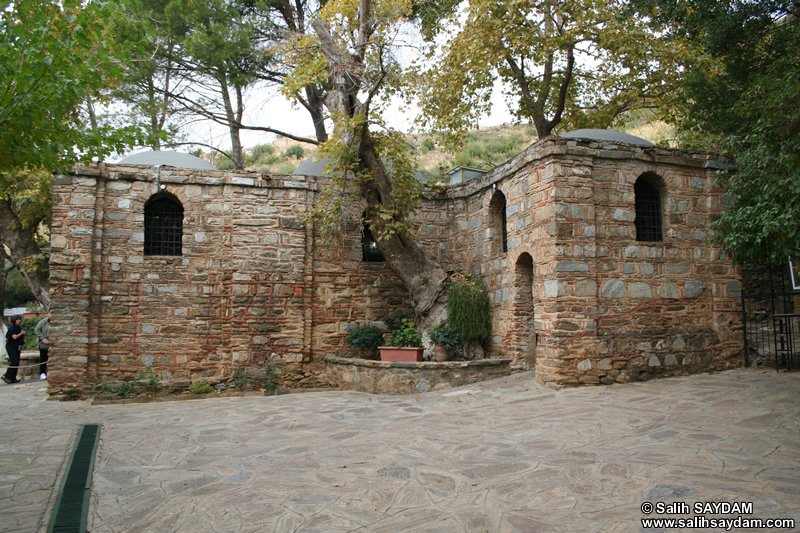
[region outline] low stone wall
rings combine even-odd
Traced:
[[[487,359],[471,361],[427,362],[390,362],[328,356],[325,359],[327,365],[326,370],[329,380],[342,389],[381,394],[411,394],[462,386],[510,374],[511,359]]]

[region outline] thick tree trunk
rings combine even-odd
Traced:
[[[381,207],[390,211],[396,206],[392,193],[393,184],[376,150],[369,127],[369,105],[371,97],[377,92],[378,86],[365,84],[361,77],[364,70],[364,54],[372,35],[371,0],[361,0],[358,39],[353,54],[339,47],[339,42],[321,19],[315,19],[312,26],[320,41],[321,48],[328,59],[333,84],[326,96],[325,103],[334,117],[364,117],[355,127],[352,122],[344,121],[336,122],[336,135],[340,137],[342,146],[357,147],[357,161],[362,170],[367,170],[372,179],[361,184],[360,193],[370,207]],[[432,353],[432,346],[426,332],[447,318],[446,303],[447,275],[441,265],[429,258],[414,237],[385,231],[385,223],[377,216],[369,225],[379,237],[376,242],[386,261],[408,291],[410,302],[417,316],[417,325],[425,340],[427,359]],[[369,94],[363,103],[358,96],[363,93]]]
[[[42,253],[36,244],[35,237],[36,228],[22,229],[19,220],[7,201],[0,201],[0,240],[6,247],[12,262],[19,266],[24,279],[37,301],[49,310],[50,305],[48,272],[28,268],[34,262],[34,258]]]
[[[377,239],[377,246],[394,272],[400,279],[408,291],[412,305],[419,320],[419,326],[426,331],[446,317],[445,294],[447,276],[441,265],[429,259],[421,247],[412,236],[403,236],[395,233],[386,238]],[[377,207],[393,201],[391,196],[392,184],[386,173],[385,167],[380,161],[370,138],[369,128],[364,128],[361,132],[360,160],[362,165],[369,170],[374,179],[363,188],[362,194],[370,206]],[[379,235],[385,232],[381,219],[370,221],[370,226]]]

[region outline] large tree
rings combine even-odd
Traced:
[[[134,128],[116,128],[106,125],[91,125],[85,105],[87,101],[99,96],[121,74],[122,56],[109,37],[107,7],[78,0],[38,0],[33,2],[7,2],[0,14],[0,79],[4,79],[4,87],[0,92],[0,241],[6,248],[10,259],[22,268],[26,281],[39,302],[49,308],[47,260],[41,248],[40,231],[50,212],[51,172],[69,167],[77,161],[102,157],[114,151],[119,152],[142,140]]]
[[[758,2],[744,2],[732,0],[689,0],[677,3],[667,0],[637,0],[634,5],[657,22],[668,23],[670,37],[691,40],[702,47],[705,53],[716,61],[717,69],[692,68],[680,93],[685,104],[678,115],[685,145],[696,148],[720,148],[736,159],[738,170],[734,173],[721,173],[719,182],[726,190],[730,202],[728,208],[712,226],[717,232],[716,238],[738,263],[786,262],[786,257],[800,255],[800,106],[800,2],[793,0],[762,0]]]
[[[519,119],[533,124],[540,138],[550,135],[557,127],[606,127],[631,110],[665,105],[670,101],[675,84],[682,72],[682,62],[692,54],[686,43],[677,39],[668,44],[639,16],[621,16],[625,3],[620,0],[540,0],[525,2],[509,2],[497,0],[472,0],[453,13],[448,24],[441,24],[428,61],[433,66],[422,70],[420,81],[425,116],[435,128],[460,133],[472,127],[490,109],[492,92],[498,81],[504,87],[513,112]]]
[[[179,60],[182,48],[178,39],[170,31],[162,12],[170,0],[126,0],[119,4],[115,18],[113,36],[118,46],[130,50],[130,59],[125,66],[124,75],[110,91],[111,97],[125,104],[125,110],[119,113],[121,120],[138,125],[148,132],[151,147],[155,150],[160,150],[164,144],[171,145],[179,143],[183,134],[182,128],[192,117],[173,95],[182,95],[190,83],[180,66]]]
[[[236,168],[244,168],[244,159],[241,132],[245,130],[263,131],[314,144],[327,139],[322,103],[325,87],[319,84],[297,87],[290,97],[305,107],[312,118],[316,139],[293,135],[278,125],[256,123],[247,117],[252,101],[267,90],[274,90],[283,85],[287,73],[292,67],[276,59],[274,51],[282,41],[308,30],[307,21],[318,6],[308,0],[198,0],[190,2],[183,0],[125,0],[119,7],[122,14],[116,27],[116,39],[136,46],[137,58],[126,68],[126,75],[116,93],[154,132],[178,118],[186,122],[201,119],[226,127],[231,146],[230,153]],[[216,148],[189,138],[182,143],[173,138],[167,145],[192,144]]]
[[[390,266],[408,290],[411,302],[423,329],[427,329],[446,316],[444,297],[447,276],[440,264],[427,257],[415,238],[416,227],[412,219],[421,199],[421,184],[416,180],[408,149],[401,135],[381,124],[381,104],[387,96],[401,89],[407,81],[396,57],[397,47],[403,44],[400,37],[407,20],[413,15],[412,3],[401,0],[361,0],[357,2],[334,0],[327,3],[311,24],[312,32],[291,42],[286,51],[297,67],[289,81],[289,87],[332,80],[324,102],[335,126],[329,140],[319,148],[321,155],[329,157],[333,164],[334,184],[327,189],[315,213],[324,230],[335,230],[348,212],[359,219],[365,205],[370,229],[379,236],[378,246]]]

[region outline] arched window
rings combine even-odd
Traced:
[[[177,256],[182,255],[182,238],[183,208],[179,201],[169,196],[162,195],[151,199],[146,204],[144,210],[145,218],[144,255]]]
[[[508,252],[508,239],[506,213],[506,199],[504,194],[498,189],[492,197],[490,204],[490,210],[492,218],[492,227],[495,232],[497,238],[501,239],[501,247],[502,253]]]
[[[662,224],[662,208],[661,195],[657,187],[652,180],[645,176],[638,178],[634,186],[635,198],[635,207],[636,215],[635,219],[636,235],[636,241],[646,241],[650,242],[663,240]]]
[[[366,212],[362,219],[361,239],[362,247],[362,260],[365,262],[383,262],[384,258],[370,230],[370,227],[366,217]]]

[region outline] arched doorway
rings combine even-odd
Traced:
[[[516,354],[511,365],[526,368],[535,368],[536,336],[534,327],[535,301],[533,289],[533,278],[534,274],[533,259],[529,253],[522,253],[517,260],[514,270],[512,325],[512,345]]]

